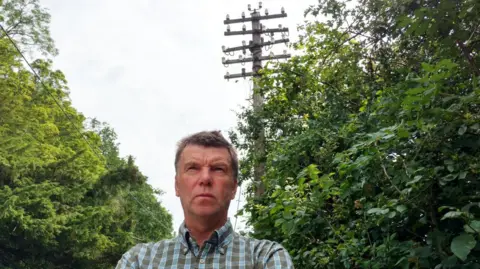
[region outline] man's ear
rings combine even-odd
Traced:
[[[235,198],[238,187],[238,182],[235,178],[234,183],[234,185],[232,189],[231,196],[231,200],[234,200]]]
[[[178,182],[178,178],[176,174],[175,179],[175,193],[178,198],[179,196],[179,191]]]

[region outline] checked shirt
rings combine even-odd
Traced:
[[[242,236],[233,231],[230,220],[227,220],[224,226],[214,232],[210,238],[204,243],[201,249],[190,234],[184,223],[180,226],[178,236],[172,239],[164,240],[154,243],[138,244],[125,253],[117,264],[116,269],[144,269],[173,268],[196,268],[200,269],[204,268],[221,269],[225,268],[260,269],[294,269],[290,256],[287,251],[278,243],[267,240],[260,240]]]

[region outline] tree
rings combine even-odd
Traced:
[[[55,46],[54,42],[50,35],[50,31],[48,26],[50,22],[50,14],[40,5],[38,0],[2,0],[0,3],[0,23],[21,48],[23,52],[32,52],[39,53],[43,55],[50,55],[54,56],[58,54],[58,50]]]
[[[96,122],[94,128],[89,128],[85,117],[74,109],[70,103],[66,78],[61,71],[52,69],[52,60],[38,59],[32,62],[32,66],[37,74],[38,78],[22,64],[20,56],[7,37],[2,34],[0,41],[0,229],[0,268],[102,268],[113,267],[123,253],[139,241],[155,241],[172,236],[172,217],[157,200],[161,192],[152,188],[136,166],[133,157],[120,158],[115,131],[107,125]],[[53,43],[48,34],[47,22],[48,14],[41,10],[36,1],[18,1],[5,1],[2,7],[0,21],[8,30],[18,18],[19,22],[13,28],[24,50],[31,48],[21,42],[30,39],[37,52],[52,53]]]
[[[252,142],[259,124],[264,124],[267,136],[267,172],[263,179],[267,191],[264,197],[256,200],[253,194],[256,186],[250,185],[245,210],[255,231],[251,235],[281,241],[290,251],[298,268],[479,268],[480,196],[479,172],[480,94],[478,67],[480,44],[478,6],[472,1],[414,1],[364,0],[353,6],[347,2],[327,0],[305,12],[326,17],[323,21],[310,21],[303,26],[301,39],[294,47],[303,53],[285,63],[266,68],[260,82],[265,101],[263,112],[255,115],[249,106],[239,113],[239,125],[231,137],[246,156],[242,161],[242,180],[251,179],[251,169],[257,160],[253,151]]]

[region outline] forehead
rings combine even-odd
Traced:
[[[214,147],[207,147],[196,145],[188,145],[183,149],[179,162],[183,163],[191,161],[201,161],[205,162],[220,161],[224,161],[229,163],[231,159],[228,149],[224,148]]]

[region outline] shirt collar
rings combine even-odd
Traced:
[[[231,223],[230,218],[228,218],[226,222],[223,226],[216,230],[215,230],[211,236],[206,242],[214,246],[215,247],[221,247],[228,243],[228,239],[229,237],[233,232],[232,224]],[[190,240],[190,232],[183,221],[182,223],[179,228],[179,236],[181,236],[182,243],[188,247]]]

